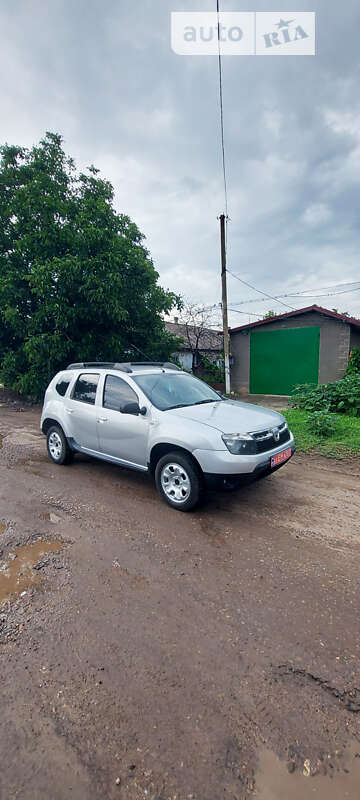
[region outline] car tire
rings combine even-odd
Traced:
[[[167,504],[175,509],[183,512],[190,511],[200,504],[203,496],[203,481],[201,471],[196,465],[191,457],[178,451],[172,451],[160,458],[156,466],[155,473],[155,480],[156,486],[160,494]]]
[[[52,425],[47,432],[47,450],[50,458],[56,465],[63,465],[71,463],[73,459],[73,452],[70,448],[64,433],[61,427],[57,425]]]

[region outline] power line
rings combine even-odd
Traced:
[[[260,315],[256,313],[247,311],[240,311],[237,309],[229,308],[228,310],[234,313],[243,314],[241,315],[250,316],[255,316],[258,318]]]
[[[225,147],[224,124],[223,97],[222,67],[220,37],[220,7],[219,0],[217,0],[217,13],[218,35],[218,59],[219,81],[219,90],[220,112],[221,143],[223,176],[224,186],[225,211],[226,227],[227,227],[228,210],[227,187],[226,161],[225,156]]]
[[[315,295],[304,294],[300,292],[292,294],[290,293],[275,296],[275,298],[278,302],[278,298],[288,298],[311,299],[315,299],[323,297],[335,297],[347,293],[352,293],[360,291],[360,286],[355,288],[337,292],[332,292],[324,294],[313,294]],[[235,301],[231,304],[236,305],[242,305],[246,304],[253,303],[265,302],[265,300],[261,300],[257,298],[252,298],[242,301]]]
[[[356,287],[358,288],[350,289],[338,292],[332,292],[324,294],[310,295],[292,295],[290,294],[286,296],[289,297],[301,297],[304,299],[308,298],[310,299],[314,298],[315,299],[321,297],[329,297],[333,296],[334,297],[348,293],[353,293],[357,291],[360,291],[360,287]]]
[[[243,284],[255,291],[274,301],[279,303],[287,308],[291,309],[292,310],[296,310],[291,306],[274,297],[269,294],[258,289],[237,276],[237,275],[234,274],[229,270],[226,271],[234,278],[238,280]]]
[[[314,292],[317,290],[321,291],[329,289],[333,289],[337,287],[341,288],[344,286],[353,286],[360,283],[359,279],[358,281],[348,281],[330,285],[331,286],[321,287],[317,287],[309,289],[304,289],[297,293],[300,294],[310,292]]]

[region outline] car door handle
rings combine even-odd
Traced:
[[[74,410],[72,409],[67,408],[65,409],[66,413],[71,414],[75,413],[74,412]]]
[[[108,420],[108,418],[103,417],[99,417],[98,419],[97,417],[97,422],[100,423],[106,423]]]

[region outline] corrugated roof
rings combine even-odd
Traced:
[[[269,324],[278,320],[289,318],[314,311],[360,328],[360,320],[320,307],[314,304],[314,305],[300,309],[288,312],[269,318],[256,321],[231,329],[230,333],[235,333],[246,329],[250,329],[257,326]]]

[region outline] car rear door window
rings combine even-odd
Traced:
[[[95,404],[96,395],[99,378],[99,375],[95,374],[83,374],[78,376],[73,393],[73,399],[76,400],[93,405]]]
[[[127,382],[117,376],[107,375],[105,382],[103,400],[103,406],[106,408],[119,411],[124,404],[132,402],[138,402],[138,397],[134,390],[130,386]]]

